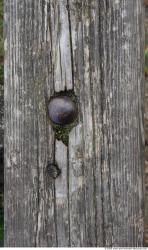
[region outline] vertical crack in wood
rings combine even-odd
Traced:
[[[103,246],[105,246],[106,239],[105,228],[105,220],[104,215],[105,217],[104,206],[104,199],[103,178],[103,154],[102,150],[104,142],[103,134],[102,132],[102,136],[101,153],[101,165],[100,163],[101,171],[101,188],[102,186],[101,192],[102,208],[102,222],[103,238]],[[100,106],[101,112],[101,125],[103,129],[103,114],[104,110],[103,105],[104,100],[103,89],[103,77],[102,60],[102,41],[100,38],[99,43],[99,47],[100,63],[100,79],[101,95],[101,102]],[[99,30],[100,34],[102,30],[102,24],[101,26],[102,21],[101,16],[101,5],[100,3],[98,7],[99,9]]]
[[[54,182],[54,216],[55,230],[56,243],[56,247],[58,247],[58,234],[57,225],[58,227],[57,222],[57,208],[56,197],[56,193],[55,180]]]
[[[52,12],[51,7],[51,1],[49,1],[48,7],[47,11],[49,12],[48,19],[48,23],[50,39],[50,47],[51,45],[50,54],[50,63],[52,78],[50,84],[52,84],[52,86],[50,88],[50,97],[54,92],[55,85],[54,83],[55,79],[54,78],[54,71],[53,54],[53,42],[52,25],[53,25],[52,21],[51,12]],[[57,222],[57,212],[56,197],[56,193],[55,180],[52,180],[53,184],[52,183],[53,189],[53,199],[54,217],[55,235],[56,248],[57,246],[58,248],[58,239]],[[47,92],[48,94],[48,89],[46,89],[45,98],[46,104],[47,120],[49,120],[48,113],[48,106],[49,98]],[[53,150],[53,154],[52,152],[53,158],[53,162],[55,162],[55,145],[56,139],[54,135],[53,144],[54,142]],[[60,66],[61,64],[61,58],[60,60]],[[53,244],[51,241],[50,244]],[[51,146],[50,144],[49,146]],[[59,45],[60,47],[60,44]],[[49,132],[48,133],[49,135]]]
[[[93,90],[90,90],[90,92],[91,96],[90,96],[92,104],[92,118],[93,130],[92,134],[93,138],[93,151],[94,155],[92,160],[93,172],[94,187],[94,191],[93,196],[94,201],[95,217],[95,240],[96,242],[94,244],[96,248],[97,246],[97,234],[98,236],[97,229],[97,208],[96,193],[96,164],[97,166],[96,161],[96,147],[95,132],[95,128],[94,113],[94,107],[93,94]],[[91,81],[91,75],[90,77],[90,83]],[[93,86],[92,87],[93,89]]]
[[[72,90],[74,90],[74,67],[73,52],[72,37],[71,23],[70,8],[69,4],[69,0],[67,0],[67,8],[68,16],[69,30],[70,45],[71,55],[71,60],[72,74]]]
[[[38,112],[38,105],[36,102],[35,106],[36,112],[36,122],[37,122],[36,126],[36,130],[37,146],[37,153],[36,157],[37,161],[37,193],[36,191],[37,195],[37,200],[36,217],[36,226],[35,239],[34,243],[36,248],[38,245],[38,236],[39,222],[39,218],[40,202],[40,177],[39,160],[39,129]],[[34,1],[32,1],[31,6],[32,4],[31,10],[32,8],[32,19],[33,21],[35,17],[34,16],[34,7],[35,9]],[[32,38],[34,41],[34,25],[32,25]],[[33,74],[32,78],[33,78],[34,89],[35,89],[35,79]],[[32,70],[34,67],[33,60],[31,62],[32,66]],[[24,11],[25,13],[26,9],[26,6],[25,6]],[[26,2],[24,2],[24,6],[25,4],[26,5]],[[34,104],[35,102],[35,97],[34,99]],[[36,92],[35,95],[37,94]],[[33,51],[33,48],[32,49]]]
[[[96,165],[97,167],[96,159],[97,155],[96,154],[96,147],[95,130],[96,132],[95,123],[95,118],[94,107],[95,109],[94,102],[93,90],[92,73],[92,66],[91,62],[90,53],[89,54],[89,66],[91,70],[90,71],[89,79],[90,81],[90,95],[92,110],[92,117],[91,115],[92,123],[92,128],[93,126],[92,133],[92,138],[93,144],[92,142],[93,152],[92,162],[93,170],[93,180],[94,184],[93,189],[94,187],[93,198],[94,204],[95,216],[94,214],[95,219],[94,224],[95,222],[95,239],[94,246],[97,247],[97,234],[98,236],[97,227],[97,208],[96,191]],[[91,9],[89,9],[89,22],[91,23]],[[89,31],[91,37],[91,33],[90,30]],[[89,52],[91,49],[92,48],[89,48]],[[90,28],[88,28],[91,29],[91,25],[90,24]]]
[[[105,18],[107,16],[107,12],[109,9],[109,5],[108,1],[102,1],[104,2],[100,3],[99,9],[100,13],[99,18],[100,31],[102,32],[102,37],[100,40],[100,49],[99,47],[100,62],[101,86],[101,103],[102,131],[102,148],[103,150],[101,158],[102,178],[102,183],[103,187],[107,186],[108,196],[108,204],[110,208],[111,234],[110,240],[109,244],[107,241],[107,237],[105,235],[107,231],[105,228],[109,222],[104,220],[104,246],[112,246],[113,232],[112,208],[111,203],[111,173],[110,156],[109,147],[110,139],[110,135],[108,131],[108,128],[104,127],[104,123],[106,126],[107,122],[104,118],[104,113],[106,112],[107,113],[108,111],[106,93],[106,88],[105,90],[106,82],[106,77],[105,75],[107,70],[106,63],[107,60],[106,56],[108,48],[106,46],[105,41],[103,41],[103,36],[105,36],[105,40],[107,40],[107,22]],[[104,179],[104,171],[103,167],[105,163],[106,160],[107,162],[108,174],[107,179],[107,183],[106,185],[103,179]],[[104,213],[102,214],[106,215],[106,212],[104,208],[104,189],[103,191],[103,209]],[[104,48],[106,51],[106,55],[104,52],[103,54]],[[104,18],[102,14],[104,12],[105,17]],[[102,22],[104,24],[104,28],[102,24]],[[102,62],[104,62],[104,68]]]
[[[36,223],[36,228],[35,243],[35,247],[39,246],[38,245],[38,237],[39,221],[40,205],[40,176],[39,161],[39,137],[38,130],[39,132],[38,117],[37,119],[37,146],[38,144],[37,151],[37,208]]]
[[[68,204],[68,222],[69,236],[69,246],[67,247],[71,247],[71,235],[70,230],[71,226],[70,219],[70,202],[69,187],[69,145],[67,148],[67,190]]]
[[[72,81],[72,89],[74,92],[74,69],[73,54],[72,37],[71,25],[70,8],[69,4],[69,0],[67,0],[67,7],[66,5],[68,16],[69,32],[70,45],[71,61],[71,67],[72,71],[71,69],[72,79],[71,77]],[[68,187],[67,185],[68,195],[68,215],[69,231],[69,247],[71,247],[71,231],[70,214],[70,203],[69,186],[69,177],[70,179],[69,172],[69,146],[68,144],[67,153],[67,183]]]
[[[62,63],[61,54],[61,50],[60,43],[59,43],[58,47],[59,53],[59,55],[60,59],[59,57],[60,64],[60,68],[61,78],[61,82],[63,82],[62,68]],[[60,11],[59,10],[59,12],[60,12]]]
[[[139,199],[141,203],[141,212],[144,213],[140,215],[144,216],[142,219],[142,223],[144,228],[145,224],[145,192],[144,187],[145,183],[144,176],[145,178],[144,171],[145,169],[143,168],[144,164],[145,143],[144,126],[144,102],[145,90],[145,86],[143,83],[143,87],[141,87],[141,83],[140,81],[137,87],[137,92],[141,93],[140,94],[139,108],[138,111],[139,122],[138,124],[139,128],[140,144],[139,142],[141,152],[140,153],[140,159],[139,159],[141,167],[139,171],[140,172],[140,176],[142,176],[141,185],[141,189],[144,195],[143,201]],[[141,28],[141,32],[138,28],[139,33],[139,37],[141,45],[141,46],[143,49],[145,45],[145,41],[144,34],[145,36],[144,24]],[[145,9],[142,5],[141,7],[141,14],[140,21],[143,25],[144,23],[145,13]],[[141,48],[141,52],[140,53],[142,54],[141,59],[141,71],[143,71],[145,63],[144,60],[143,51]],[[143,246],[145,246],[145,232],[143,228]],[[144,73],[141,80],[143,82],[145,82]],[[139,5],[137,8],[139,9]],[[139,63],[138,61],[137,63]]]
[[[57,225],[58,227],[57,222],[57,210],[56,195],[56,189],[55,180],[53,186],[54,184],[54,216],[55,230],[56,243],[56,247],[58,247],[58,234]],[[54,135],[54,148],[53,153],[54,151],[53,156],[53,160],[55,163],[55,159],[56,145],[56,139]]]

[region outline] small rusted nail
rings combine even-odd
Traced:
[[[61,125],[66,125],[71,123],[75,121],[77,117],[78,113],[78,111],[76,105],[71,99],[70,97],[66,96],[58,96],[53,98],[52,98],[49,103],[48,107],[49,117],[52,122]]]
[[[59,168],[56,164],[48,163],[47,165],[47,169],[48,175],[54,179],[55,179],[61,174],[61,170]]]

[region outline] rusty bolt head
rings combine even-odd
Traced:
[[[75,121],[77,117],[78,113],[76,105],[71,99],[70,97],[66,96],[59,96],[52,98],[49,103],[48,107],[49,117],[52,122],[61,125],[66,125],[71,123]]]

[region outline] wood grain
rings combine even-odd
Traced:
[[[141,0],[102,1],[92,0],[37,0],[17,0],[11,1],[5,0],[5,120],[5,246],[18,247],[46,247],[65,246],[74,247],[102,247],[137,247],[143,246],[143,147],[144,143],[143,114],[144,81],[143,72],[144,58],[143,54],[144,44],[144,23],[143,4]],[[69,89],[74,91],[78,101],[79,115],[77,124],[70,132],[68,146],[57,140],[47,115],[47,102],[54,93]],[[55,181],[47,174],[47,162],[57,163],[61,169],[61,174]]]

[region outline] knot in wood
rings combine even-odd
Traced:
[[[61,173],[61,169],[59,169],[59,168],[56,164],[50,163],[48,163],[47,166],[47,170],[49,177],[54,178],[52,179],[56,179]]]

